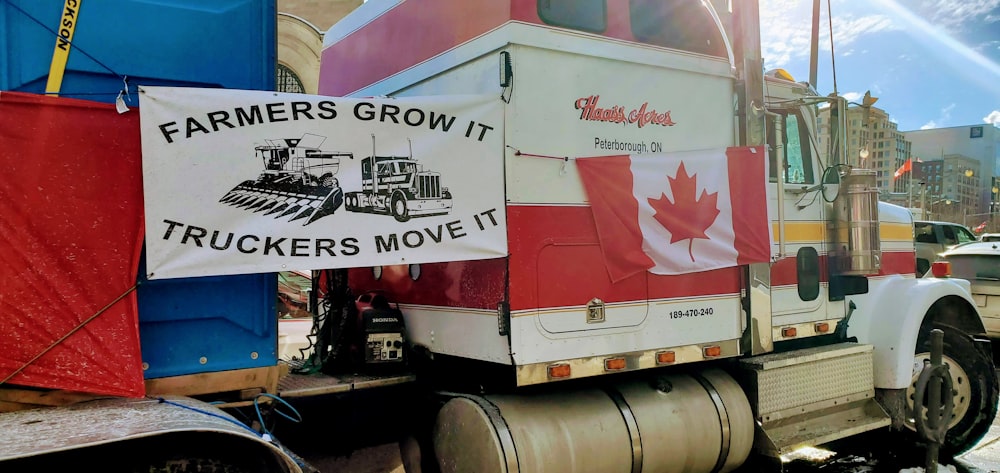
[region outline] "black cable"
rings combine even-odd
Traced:
[[[57,38],[61,38],[61,36],[55,31],[22,9],[12,2],[4,2],[6,3],[30,19]],[[72,42],[64,38],[63,38],[71,47],[75,47],[81,54],[83,54],[108,71],[124,80],[124,76],[118,73],[88,53],[80,47],[74,46]],[[76,95],[84,95],[82,94],[73,94]]]

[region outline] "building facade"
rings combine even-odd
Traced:
[[[983,187],[978,176],[982,173],[981,163],[977,160],[961,154],[948,154],[939,159],[933,159],[915,163],[913,171],[913,178],[920,187],[920,208],[927,208],[936,219],[965,224],[968,216],[977,216],[988,212],[988,207],[981,204],[980,197]]]
[[[979,170],[974,173],[973,179],[978,181],[977,212],[988,212],[990,208],[997,208],[997,180],[996,176],[1000,176],[1000,129],[989,124],[981,124],[954,127],[909,131],[903,133],[912,144],[912,154],[927,162],[953,155],[960,155],[977,161]]]
[[[278,0],[277,5],[278,12],[277,24],[278,46],[277,91],[314,94],[318,91],[320,63],[324,31],[363,3],[363,0]]]
[[[876,107],[871,107],[866,121],[864,107],[852,106],[847,109],[847,151],[852,160],[860,159],[862,166],[877,171],[877,187],[883,195],[909,192],[907,179],[894,179],[894,173],[910,158],[911,144],[897,128],[897,124],[891,121],[888,113]],[[820,109],[817,120],[818,142],[821,152],[828,156],[832,155],[832,143],[829,108]]]

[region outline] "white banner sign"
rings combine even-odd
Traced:
[[[498,97],[460,96],[361,99],[237,90],[163,87],[143,87],[140,94],[146,234],[146,262],[148,279],[436,262],[504,257],[507,253],[503,169],[502,108]]]

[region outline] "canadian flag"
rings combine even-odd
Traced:
[[[924,162],[918,157],[917,158],[907,159],[901,167],[894,172],[893,180],[897,179],[907,172],[912,172],[912,168],[914,160],[918,163]]]
[[[911,159],[907,159],[901,167],[895,171],[893,179],[897,179],[907,172],[912,171],[912,163]]]
[[[618,281],[643,270],[664,275],[696,272],[770,260],[772,244],[771,229],[767,208],[767,158],[763,147],[742,147],[662,154],[625,155],[576,159],[576,164],[593,211],[599,239],[612,281]]]

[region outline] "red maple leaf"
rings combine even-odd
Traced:
[[[720,211],[717,207],[718,192],[709,194],[703,188],[701,196],[696,199],[697,190],[696,174],[689,177],[682,161],[677,171],[676,178],[667,176],[669,185],[673,192],[674,201],[670,202],[666,195],[662,193],[659,199],[648,198],[649,203],[655,211],[654,218],[671,233],[671,244],[685,239],[689,240],[689,252],[692,262],[695,261],[692,248],[694,238],[709,239],[704,232],[715,222]]]

